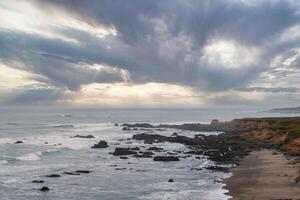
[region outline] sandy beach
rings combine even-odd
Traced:
[[[294,199],[292,200],[300,199],[300,183],[295,183],[295,178],[299,175],[298,172],[300,168],[299,164],[293,164],[293,159],[285,157],[282,153],[274,150],[270,150],[262,149],[264,150],[254,151],[244,158],[240,165],[232,170],[233,175],[229,178],[225,180],[226,185],[225,188],[229,190],[229,195],[233,197],[232,200],[265,200]]]

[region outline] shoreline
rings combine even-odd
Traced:
[[[228,190],[229,199],[236,200],[262,200],[266,199],[279,200],[300,200],[300,139],[299,135],[300,127],[300,117],[291,117],[283,118],[251,118],[237,119],[227,122],[220,122],[216,119],[209,125],[196,124],[166,125],[153,126],[148,124],[126,124],[124,130],[128,131],[140,126],[148,126],[148,128],[172,128],[193,131],[223,130],[224,132],[218,135],[211,135],[207,136],[199,134],[192,138],[181,136],[176,134],[169,137],[151,133],[146,133],[134,135],[133,139],[140,140],[144,140],[144,143],[156,143],[163,142],[180,143],[189,146],[192,151],[186,153],[206,156],[216,164],[205,168],[213,171],[232,172],[232,176],[221,181],[226,185],[222,188]],[[235,167],[223,167],[228,164]]]
[[[231,196],[230,200],[239,200],[241,199],[246,200],[283,199],[289,199],[293,200],[300,199],[300,182],[296,183],[296,179],[299,175],[300,166],[298,162],[293,162],[295,158],[291,157],[288,157],[281,152],[274,149],[262,149],[253,151],[243,158],[237,167],[230,170],[232,172],[232,176],[224,180],[225,186],[222,188],[228,190],[227,195]]]

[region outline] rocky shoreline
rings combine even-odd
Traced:
[[[186,145],[191,150],[184,152],[172,152],[175,158],[177,153],[183,153],[188,157],[192,155],[204,156],[215,162],[215,166],[206,167],[207,169],[228,172],[231,167],[238,166],[241,160],[251,152],[263,149],[275,149],[280,151],[287,156],[292,156],[294,159],[294,163],[300,163],[300,142],[298,137],[289,132],[281,131],[283,127],[278,127],[281,129],[274,129],[274,124],[284,124],[281,126],[299,125],[299,118],[254,118],[250,119],[236,119],[229,122],[220,122],[214,119],[211,124],[193,124],[171,125],[159,125],[155,126],[147,123],[137,124],[123,124],[123,131],[140,130],[145,130],[145,133],[137,134],[133,135],[132,139],[141,140],[146,144],[160,143],[163,142],[178,143]],[[223,133],[216,135],[211,135],[207,136],[202,134],[198,134],[193,137],[181,136],[175,132],[170,136],[166,136],[153,133],[155,129],[159,129],[161,131],[162,128],[171,128],[175,129],[201,132],[214,131],[222,131]],[[295,177],[295,181],[297,181],[297,177]],[[289,148],[291,146],[294,148]]]
[[[106,141],[102,140],[92,146],[91,149],[101,149],[115,146],[113,152],[109,152],[114,156],[118,156],[121,159],[128,159],[129,157],[151,159],[156,162],[178,162],[190,157],[197,159],[207,158],[216,164],[204,167],[206,170],[217,171],[228,173],[233,168],[240,165],[241,160],[252,152],[264,149],[275,149],[279,150],[288,156],[294,156],[294,163],[300,163],[300,150],[297,141],[292,149],[285,146],[298,140],[298,138],[293,136],[288,132],[282,132],[272,129],[272,123],[274,123],[274,119],[266,118],[262,119],[245,119],[233,120],[229,122],[220,122],[214,119],[211,124],[199,124],[165,125],[153,125],[145,123],[124,124],[119,127],[124,131],[136,133],[130,138],[121,140],[128,140],[127,144],[131,140],[142,141],[146,146],[141,145],[133,147],[129,147],[118,144],[110,144]],[[157,144],[165,142],[182,144],[186,146],[187,150],[176,151],[166,150],[157,146]],[[88,170],[77,170],[75,171],[67,171],[60,174],[51,174],[44,177],[58,178],[62,175],[79,175],[92,172]],[[180,135],[180,132],[175,132],[168,136],[165,134],[158,134],[156,133],[168,129],[193,131],[196,133],[189,136]],[[76,135],[71,138],[79,138],[84,139],[95,138],[91,135]],[[210,135],[198,134],[202,132],[209,132],[212,131],[223,132],[217,135]],[[40,190],[46,192],[51,189],[42,187]],[[297,184],[300,178],[300,174],[294,179]],[[34,183],[43,183],[43,180],[34,180]],[[203,168],[191,168],[191,170],[203,170]],[[279,142],[277,139],[278,137],[282,138],[282,136],[286,136]],[[127,168],[120,168],[118,167],[114,170],[124,170]],[[285,124],[287,119],[284,119]],[[119,126],[117,123],[115,126]]]

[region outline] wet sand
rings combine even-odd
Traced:
[[[300,183],[296,183],[294,179],[298,176],[298,172],[300,168],[299,164],[292,164],[293,159],[288,159],[281,153],[274,150],[265,150],[254,151],[244,158],[240,165],[232,170],[233,176],[225,180],[225,188],[229,190],[229,195],[233,197],[232,200],[276,200],[291,199],[293,200],[300,199]]]

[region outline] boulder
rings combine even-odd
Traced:
[[[168,182],[174,182],[174,180],[173,179],[169,179]]]
[[[44,192],[48,192],[50,189],[48,187],[44,186],[38,190],[40,190],[40,191]]]
[[[131,129],[127,127],[123,127],[122,129],[123,131],[127,131],[131,130]]]
[[[174,156],[156,156],[152,159],[155,161],[179,161],[179,158]]]
[[[105,148],[109,147],[106,141],[102,140],[97,144],[94,145],[90,148]]]
[[[141,149],[138,147],[132,147],[134,148],[130,148],[130,150],[139,151]]]
[[[163,149],[158,147],[150,147],[146,150],[153,151],[157,151],[158,152],[163,151]]]
[[[16,141],[15,144],[19,144],[24,143],[23,141]]]
[[[134,151],[133,151],[129,148],[115,148],[115,152],[114,150],[113,155],[117,156],[124,155],[134,155],[138,153]]]
[[[143,152],[143,155],[151,156],[152,155],[156,155],[152,152],[150,151],[147,151]]]

